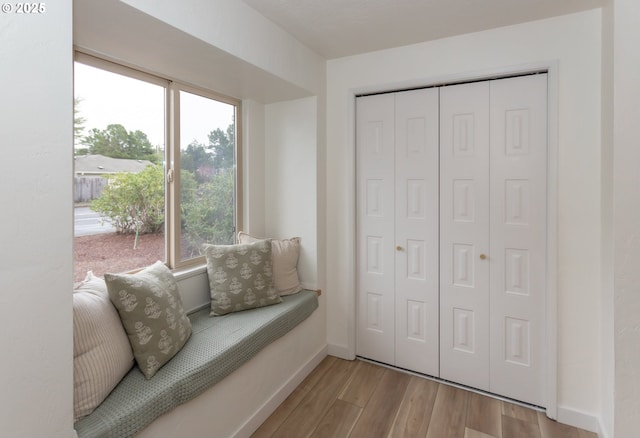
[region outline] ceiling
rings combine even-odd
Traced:
[[[248,5],[283,28],[301,42],[325,58],[330,59],[421,42],[446,37],[531,21],[601,7],[608,0],[242,0]]]

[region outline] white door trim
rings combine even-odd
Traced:
[[[350,162],[348,166],[349,195],[348,212],[350,220],[349,234],[352,238],[350,259],[347,268],[349,272],[349,305],[348,314],[352,316],[348,323],[348,344],[346,348],[330,346],[328,353],[347,358],[354,358],[356,350],[356,327],[357,319],[356,294],[357,288],[355,271],[356,267],[356,189],[355,118],[355,100],[358,95],[437,85],[458,82],[496,78],[547,70],[548,78],[548,107],[547,116],[548,120],[547,227],[547,286],[546,317],[547,363],[546,367],[547,393],[546,413],[549,418],[557,419],[557,378],[558,374],[557,329],[557,275],[558,191],[558,103],[559,97],[558,88],[559,64],[557,60],[548,61],[496,68],[479,71],[432,77],[419,80],[379,84],[362,88],[351,89],[349,99],[349,115],[351,122],[349,126],[350,148]]]

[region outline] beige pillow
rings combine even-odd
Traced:
[[[300,251],[300,237],[296,237],[288,239],[271,239],[272,249],[273,277],[274,285],[280,296],[293,294],[302,290],[299,280],[297,269],[297,265]],[[238,242],[242,244],[245,243],[251,243],[261,239],[240,231],[238,234]]]
[[[158,262],[134,274],[105,274],[109,297],[117,309],[133,350],[133,354],[140,369],[147,379],[151,378],[157,371],[182,349],[191,334],[191,323],[183,308],[177,283],[171,271],[162,262]]]
[[[133,366],[134,360],[131,347],[117,312],[109,298],[104,280],[94,276],[90,270],[84,281],[74,290],[73,297],[74,357],[74,422],[91,413],[108,395]]]

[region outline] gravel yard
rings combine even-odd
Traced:
[[[163,233],[155,234],[147,234],[139,236],[137,248],[134,249],[135,235],[126,235],[113,233],[74,237],[74,283],[81,282],[85,277],[87,271],[91,270],[97,276],[103,276],[105,272],[119,273],[147,266],[158,260],[164,260],[164,237]]]

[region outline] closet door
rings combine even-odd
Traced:
[[[546,75],[535,75],[441,88],[441,316],[441,378],[541,406],[545,405],[545,350],[546,268],[547,130]]]
[[[474,83],[441,87],[440,92],[440,298],[440,374],[442,378],[483,390],[489,390],[489,308],[489,119],[489,82]]]
[[[437,376],[439,371],[438,214],[439,199],[438,178],[439,161],[438,156],[438,89],[426,89],[414,91],[357,98],[357,128],[356,133],[358,218],[357,222],[358,256],[358,295],[357,355],[426,374]]]
[[[547,170],[547,74],[491,81],[491,224],[490,228],[491,244],[490,264],[491,268],[491,391],[512,398],[545,407],[545,334],[547,230],[546,226]]]
[[[395,332],[396,366],[434,376],[439,376],[439,330],[438,233],[439,209],[438,89],[433,88],[396,93],[395,98],[396,107],[395,152],[395,222],[396,268],[395,295],[396,328]]]
[[[547,76],[543,74],[357,98],[356,108],[357,234],[357,355],[542,406],[546,405],[545,334],[547,235]]]
[[[393,94],[383,94],[357,98],[356,103],[356,126],[357,230],[357,355],[373,359],[394,365],[395,357],[395,221],[395,99]]]

